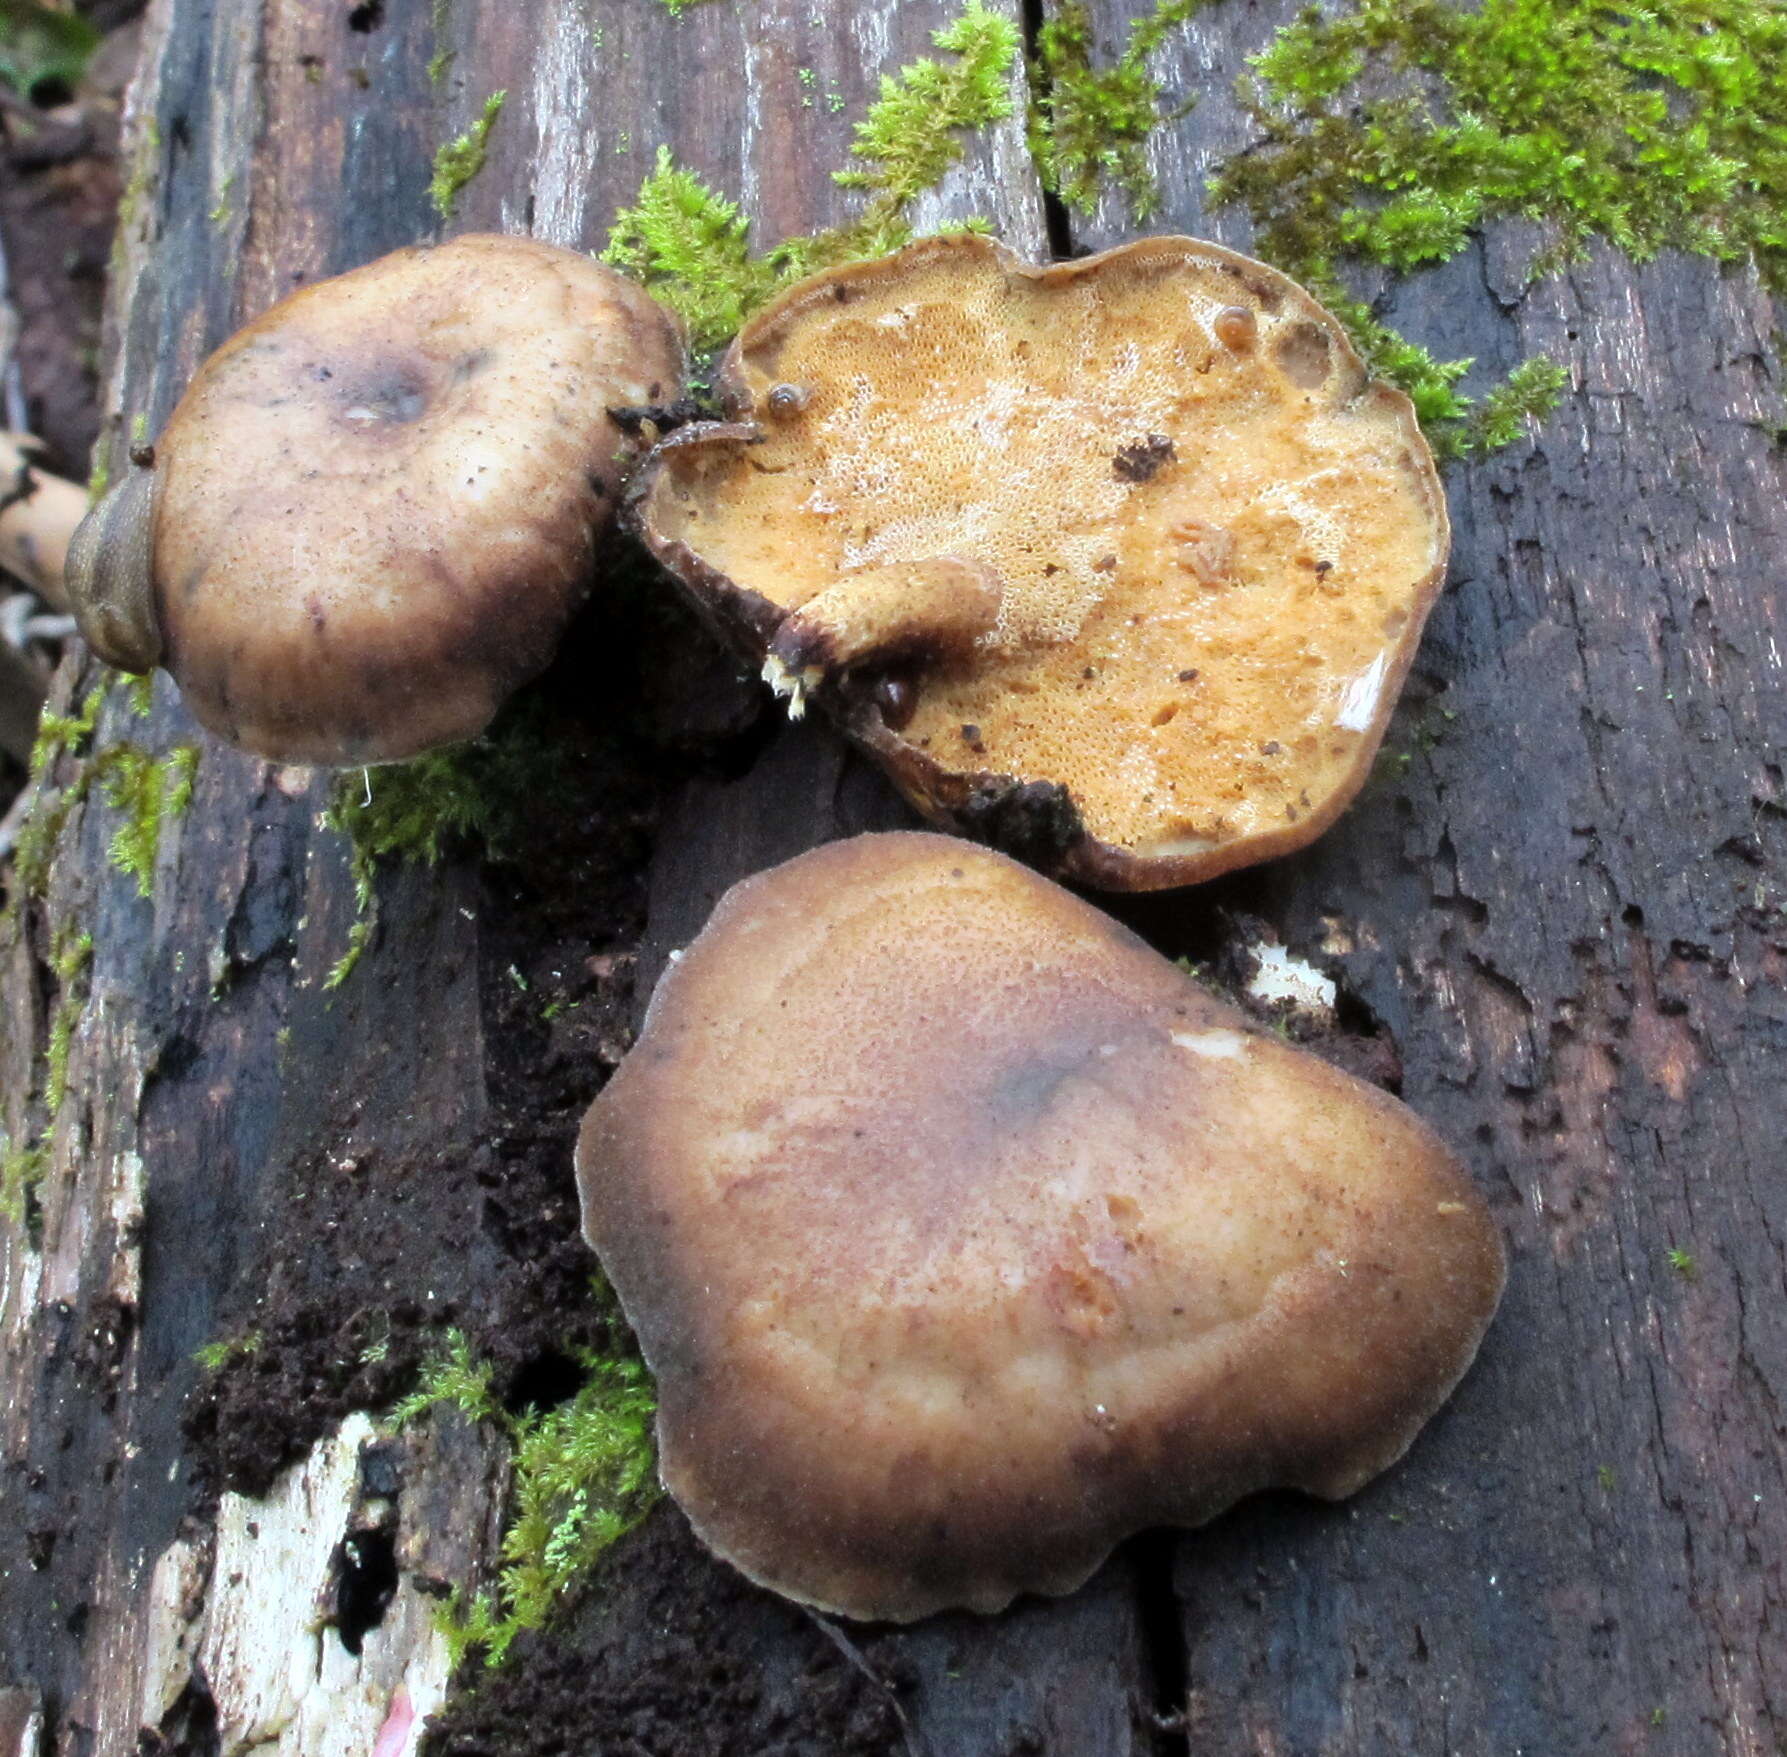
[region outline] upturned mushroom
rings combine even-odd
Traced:
[[[856,1617],[907,1620],[953,1605],[992,1612],[1022,1592],[1068,1592],[1127,1534],[1154,1524],[1193,1526],[1269,1485],[1344,1498],[1398,1458],[1467,1369],[1501,1294],[1504,1251],[1481,1198],[1438,1138],[1399,1102],[1251,1025],[1106,916],[1005,857],[933,834],[903,832],[836,842],[735,887],[658,987],[640,1040],[587,1115],[577,1153],[585,1225],[658,1379],[662,1475],[703,1540],[753,1579],[798,1600]]]
[[[276,761],[347,765],[387,762],[478,734],[508,693],[545,666],[590,585],[593,554],[640,447],[606,412],[676,395],[683,353],[673,322],[638,286],[580,254],[529,238],[469,236],[397,253],[289,296],[235,335],[202,366],[161,434],[82,526],[70,555],[69,589],[83,632],[101,657],[126,670],[168,669],[195,717],[218,736]]]
[[[1209,243],[1162,237],[1038,270],[987,239],[938,238],[804,280],[750,320],[715,380],[729,419],[686,428],[667,441],[637,485],[634,516],[644,539],[798,712],[810,696],[878,761],[923,814],[1091,884],[1138,891],[1193,882],[1303,846],[1330,824],[1362,785],[1444,573],[1449,531],[1438,475],[1407,398],[1370,378],[1336,319],[1282,274]]]

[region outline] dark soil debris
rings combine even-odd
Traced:
[[[611,1311],[594,1294],[596,1263],[581,1238],[571,1150],[585,1108],[630,1043],[634,974],[632,947],[644,927],[646,871],[658,805],[676,779],[706,762],[724,765],[731,721],[713,723],[705,688],[682,715],[659,700],[648,717],[637,695],[641,679],[677,670],[657,645],[704,639],[643,586],[636,556],[597,596],[606,599],[522,708],[540,733],[541,773],[504,802],[500,859],[456,849],[437,870],[409,869],[412,882],[466,897],[480,918],[478,988],[482,1018],[482,1117],[476,1140],[430,1124],[428,1095],[379,1091],[381,1079],[403,1078],[369,1064],[346,1070],[321,1093],[302,1142],[276,1165],[267,1199],[281,1219],[222,1311],[217,1336],[251,1343],[208,1377],[186,1416],[203,1491],[265,1492],[276,1476],[352,1410],[385,1408],[407,1391],[450,1327],[464,1331],[477,1355],[494,1362],[504,1398],[543,1359],[613,1342]],[[376,987],[391,980],[395,954],[381,945],[350,976],[333,1005],[390,1008]]]
[[[1113,457],[1113,472],[1118,479],[1133,484],[1147,483],[1168,463],[1177,458],[1173,441],[1165,435],[1151,434],[1142,439],[1121,447]]]
[[[739,1757],[892,1757],[905,1748],[892,1694],[858,1671],[802,1611],[753,1587],[699,1547],[677,1509],[665,1502],[644,1525],[611,1553],[581,1608],[559,1633],[520,1636],[505,1667],[491,1674],[474,1670],[444,1712],[431,1719],[420,1757]],[[875,1665],[873,1641],[864,1656]]]

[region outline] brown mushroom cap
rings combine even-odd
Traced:
[[[1268,1485],[1345,1497],[1400,1456],[1473,1359],[1504,1282],[1504,1252],[1481,1199],[1436,1136],[1398,1102],[1252,1026],[1137,939],[1070,894],[1004,857],[929,833],[836,842],[735,887],[656,991],[641,1039],[587,1115],[577,1153],[585,1223],[658,1380],[663,1478],[707,1543],[754,1579],[794,1598],[857,1617],[908,1620],[948,1606],[996,1610],[1020,1592],[1068,1592],[1127,1534],[1155,1523],[1194,1525]]]
[[[436,247],[404,250],[290,296],[234,336],[201,368],[155,445],[153,466],[136,470],[90,518],[71,569],[77,612],[100,655],[134,670],[158,661],[173,674],[196,718],[221,737],[276,760],[345,765],[390,761],[479,733],[511,690],[544,667],[589,585],[593,553],[638,449],[606,410],[675,396],[681,382],[681,343],[670,320],[640,288],[579,253],[515,236],[465,236]]]
[[[814,694],[930,818],[999,841],[1070,875],[1116,889],[1152,889],[1201,879],[1305,845],[1334,819],[1363,782],[1444,571],[1449,531],[1440,484],[1408,399],[1368,377],[1337,321],[1284,275],[1213,245],[1179,237],[1143,240],[1100,256],[1037,270],[986,238],[951,236],[816,276],[790,290],[746,325],[718,375],[731,420],[678,432],[642,477],[635,517],[644,538],[786,694]],[[939,563],[999,586],[993,614],[938,615],[933,640],[885,607],[889,575],[903,568],[934,597]],[[881,708],[889,671],[914,685],[894,724]],[[878,648],[864,624],[884,615],[890,639]]]

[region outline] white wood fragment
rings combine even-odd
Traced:
[[[1332,1015],[1337,997],[1336,983],[1305,960],[1294,956],[1283,946],[1261,943],[1249,948],[1256,962],[1256,971],[1247,986],[1247,992],[1259,1001],[1267,1003],[1288,1002],[1297,1012],[1326,1018]]]
[[[338,1544],[367,1511],[358,1504],[360,1451],[375,1435],[370,1418],[357,1413],[281,1478],[265,1501],[226,1493],[219,1506],[214,1564],[198,1658],[216,1703],[222,1757],[412,1757],[426,1717],[443,1699],[450,1666],[446,1644],[433,1621],[434,1602],[403,1575],[383,1620],[365,1633],[360,1655],[348,1654],[331,1619]]]

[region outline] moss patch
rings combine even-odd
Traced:
[[[1533,268],[1542,273],[1578,255],[1590,240],[1603,237],[1641,261],[1670,246],[1729,261],[1754,260],[1775,289],[1787,284],[1787,12],[1768,0],[1669,0],[1639,11],[1557,0],[1489,0],[1477,11],[1426,0],[1364,0],[1353,11],[1331,19],[1311,9],[1258,57],[1249,108],[1266,136],[1262,150],[1225,169],[1216,192],[1248,205],[1271,248],[1287,261],[1323,263],[1343,253],[1401,271],[1448,258],[1489,218],[1519,214],[1541,221],[1550,235]]]
[[[89,691],[74,714],[61,715],[46,708],[41,715],[28,771],[27,787],[37,790],[17,840],[8,913],[15,914],[22,899],[41,894],[47,881],[50,865],[68,818],[90,789],[92,777],[87,769],[80,771],[68,787],[57,793],[50,785],[51,772],[64,754],[77,758],[86,756],[109,685],[103,682]]]
[[[1567,381],[1554,361],[1529,359],[1480,400],[1459,390],[1471,360],[1441,360],[1388,327],[1346,285],[1344,266],[1360,261],[1401,273],[1451,258],[1491,219],[1518,216],[1539,222],[1548,235],[1530,267],[1542,276],[1604,238],[1642,261],[1671,246],[1725,261],[1751,261],[1773,290],[1787,285],[1787,14],[1769,0],[1672,0],[1640,10],[1618,10],[1580,0],[1490,0],[1472,9],[1438,0],[1362,0],[1336,15],[1311,7],[1256,58],[1242,98],[1262,137],[1212,178],[1212,201],[1246,207],[1258,227],[1258,253],[1311,287],[1348,327],[1373,370],[1406,389],[1441,456],[1480,454],[1507,444],[1554,407]],[[1090,12],[1070,0],[1039,33],[1030,144],[1044,182],[1072,208],[1090,209],[1108,181],[1124,190],[1139,221],[1159,205],[1144,146],[1163,117],[1148,58],[1205,0],[1159,0],[1111,67],[1096,69]]]
[[[94,750],[94,740],[101,714],[117,674],[109,673],[84,695],[71,714],[43,711],[30,763],[27,785],[34,790],[33,803],[18,835],[4,920],[15,934],[23,930],[26,904],[44,894],[66,828],[74,812],[100,786],[108,802],[124,814],[110,841],[112,864],[135,877],[141,896],[150,897],[163,828],[188,808],[198,761],[196,746],[177,746],[158,758],[125,740]],[[47,1166],[48,1144],[66,1093],[68,1055],[85,997],[78,987],[94,952],[91,935],[65,926],[52,938],[48,963],[61,991],[50,1021],[41,1094],[46,1115],[42,1128],[30,1138],[0,1140],[0,1214],[17,1221],[31,1219],[31,1197]],[[148,689],[143,680],[133,680],[129,699],[137,714],[148,712]],[[55,768],[64,757],[80,765],[62,788],[52,786]]]
[[[15,1143],[9,1136],[0,1135],[0,1217],[16,1226],[28,1225],[33,1214],[36,1192],[47,1170],[48,1158],[47,1141],[35,1136]]]
[[[479,115],[462,135],[442,145],[436,152],[428,192],[430,202],[444,221],[451,218],[460,192],[482,169],[486,160],[489,137],[506,101],[507,91],[496,91],[487,98]],[[433,63],[429,71],[434,78]]]
[[[162,139],[158,120],[152,116],[147,120],[141,135],[130,152],[130,168],[120,197],[111,250],[111,272],[116,279],[122,276],[131,228],[138,218],[144,202],[159,175]],[[98,459],[89,485],[92,498],[97,499],[104,486]]]
[[[157,758],[130,744],[120,744],[100,753],[99,770],[108,802],[125,814],[110,843],[109,854],[113,866],[135,878],[141,898],[153,896],[155,866],[164,827],[183,815],[190,803],[200,754],[195,745],[179,745]]]
[[[1356,260],[1403,272],[1451,258],[1491,219],[1518,216],[1539,222],[1547,234],[1530,267],[1535,276],[1551,272],[1603,238],[1641,261],[1670,246],[1727,261],[1752,261],[1771,288],[1787,285],[1787,13],[1764,0],[1671,0],[1641,11],[1619,11],[1579,0],[1490,0],[1474,11],[1430,0],[1367,0],[1334,18],[1309,10],[1258,56],[1243,99],[1263,134],[1259,147],[1229,162],[1211,183],[1214,200],[1245,206],[1257,225],[1261,254],[1309,284],[1348,322],[1373,368],[1407,388],[1443,452],[1491,450],[1554,405],[1565,379],[1553,363],[1529,360],[1476,407],[1455,388],[1470,361],[1441,362],[1383,326],[1343,285],[1341,265]]]
[[[457,54],[448,41],[451,24],[451,0],[431,0],[430,21],[435,50],[427,65],[427,77],[432,85],[440,85]]]
[[[1089,8],[1080,0],[1066,0],[1040,28],[1031,75],[1035,95],[1030,118],[1030,146],[1043,186],[1072,208],[1086,213],[1095,206],[1107,178],[1126,193],[1136,222],[1145,222],[1158,211],[1161,196],[1146,157],[1146,142],[1157,126],[1181,116],[1190,105],[1163,115],[1161,91],[1148,62],[1174,28],[1184,23],[1212,0],[1159,0],[1151,14],[1132,22],[1123,53],[1110,68],[1094,68],[1094,32]]]
[[[237,174],[232,171],[225,176],[219,188],[217,198],[207,217],[212,225],[221,226],[227,223],[231,213],[230,198]]]
[[[1011,21],[972,0],[961,15],[932,38],[950,59],[924,58],[881,80],[879,95],[855,130],[852,154],[863,163],[833,174],[835,182],[869,196],[861,212],[846,225],[805,238],[786,240],[762,256],[751,255],[748,222],[737,207],[676,166],[668,150],[662,147],[634,205],[618,214],[602,259],[637,274],[654,293],[683,316],[697,353],[713,352],[783,285],[826,266],[886,253],[911,238],[907,212],[915,198],[936,185],[965,152],[961,131],[983,127],[1013,113],[1008,81],[1019,52],[1019,32]]]
[[[347,979],[372,941],[377,925],[376,877],[381,862],[404,862],[433,867],[455,843],[475,843],[499,859],[525,796],[555,784],[555,749],[541,727],[536,704],[525,700],[507,712],[487,737],[402,763],[346,773],[338,778],[325,821],[350,839],[357,914],[346,951],[325,978],[324,987],[334,989]]]
[[[264,1339],[260,1331],[252,1330],[242,1335],[223,1338],[204,1344],[194,1352],[194,1361],[207,1372],[218,1373],[239,1361],[252,1358],[260,1350]]]
[[[518,1633],[541,1627],[604,1552],[641,1519],[657,1495],[653,1433],[655,1396],[642,1363],[581,1350],[574,1356],[585,1377],[573,1397],[549,1410],[509,1414],[494,1397],[494,1367],[475,1359],[463,1334],[450,1332],[442,1352],[425,1369],[419,1386],[391,1412],[398,1427],[438,1408],[451,1408],[501,1429],[512,1450],[511,1516],[501,1544],[501,1566],[495,1590],[451,1597],[440,1622],[456,1663],[478,1651],[491,1667],[500,1664]]]
[[[20,901],[42,894],[63,832],[74,810],[100,785],[108,802],[125,815],[112,837],[109,852],[113,865],[135,877],[141,897],[152,896],[155,863],[165,826],[182,816],[190,803],[200,752],[195,745],[177,745],[158,757],[123,739],[94,751],[91,746],[98,719],[116,674],[88,691],[74,715],[60,715],[47,710],[41,716],[27,783],[37,789],[35,801],[18,837],[8,912],[14,914]],[[135,714],[147,714],[153,696],[151,679],[129,679],[128,699]],[[63,755],[84,760],[67,786],[58,791],[50,787],[51,771]]]
[[[52,1012],[44,1060],[42,1095],[45,1120],[40,1130],[28,1140],[0,1139],[0,1218],[34,1229],[36,1193],[48,1168],[50,1141],[67,1094],[68,1068],[74,1033],[88,998],[82,981],[93,956],[92,934],[66,927],[52,941],[51,966],[59,985],[58,999]]]

